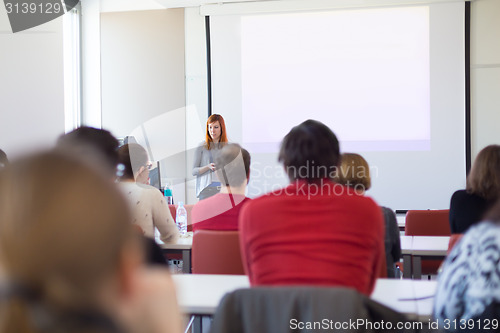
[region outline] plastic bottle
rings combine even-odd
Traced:
[[[165,199],[168,205],[169,205],[173,204],[173,196],[172,191],[169,187],[168,184],[164,189],[164,193]]]
[[[182,201],[178,201],[178,207],[176,213],[176,223],[178,228],[181,235],[185,235],[187,232],[187,212]]]

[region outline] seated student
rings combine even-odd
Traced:
[[[250,200],[245,195],[246,186],[248,182],[250,169],[250,156],[248,152],[237,144],[229,144],[222,148],[215,160],[215,164],[217,169],[217,175],[222,185],[220,193],[204,200],[200,200],[192,209],[192,213],[193,231],[204,229],[207,230],[238,230],[238,218],[240,211],[244,204]]]
[[[344,153],[341,157],[341,164],[336,181],[341,184],[351,187],[360,194],[364,195],[366,191],[371,188],[371,182],[370,171],[368,163],[361,155],[353,153]],[[385,222],[385,250],[387,269],[387,278],[400,278],[396,273],[395,262],[398,262],[401,256],[400,234],[395,214],[390,208],[385,207],[381,207]]]
[[[252,285],[313,285],[351,287],[368,296],[372,292],[380,268],[384,247],[384,225],[380,208],[372,199],[358,194],[352,189],[336,183],[332,180],[335,176],[340,160],[339,143],[333,132],[326,126],[318,121],[308,120],[290,130],[282,141],[279,157],[291,182],[289,186],[262,196],[247,203],[242,209],[239,220],[241,248],[246,271]]]
[[[118,150],[119,161],[124,167],[123,173],[120,177],[120,186],[128,201],[132,208],[132,212],[134,217],[133,222],[143,230],[145,236],[153,239],[156,227],[160,233],[160,239],[166,243],[172,243],[176,242],[179,236],[179,231],[173,219],[166,201],[164,197],[158,189],[148,185],[150,163],[146,150],[138,144],[132,143],[121,146]]]
[[[98,172],[77,158],[61,152],[51,152],[34,155],[14,162],[0,173],[0,259],[3,272],[0,287],[0,307],[1,319],[0,332],[99,332],[103,333],[134,332],[180,332],[180,316],[175,299],[175,287],[166,269],[144,267],[141,243],[131,227],[131,216],[126,202],[116,185],[110,182],[102,172]]]
[[[86,126],[82,126],[74,130],[59,137],[57,143],[56,148],[60,150],[71,152],[73,154],[77,154],[86,160],[87,163],[91,163],[93,167],[102,169],[107,175],[110,181],[114,182],[116,178],[118,159],[118,154],[117,150],[119,146],[119,142],[109,131]],[[149,264],[155,264],[166,265],[166,261],[161,249],[153,239],[144,237],[144,241],[146,250],[146,258]]]
[[[475,160],[467,179],[467,185],[465,190],[458,190],[451,197],[449,216],[450,228],[452,233],[465,233],[469,227],[481,221],[483,216],[500,195],[500,145],[490,145],[480,151]]]
[[[440,327],[446,331],[469,332],[486,332],[488,327],[497,331],[500,314],[500,271],[499,267],[500,253],[500,201],[498,201],[481,223],[471,226],[462,238],[454,247],[443,263],[442,269],[438,277],[438,282],[433,311],[434,317],[439,320]],[[495,328],[493,325],[492,320],[496,320]]]

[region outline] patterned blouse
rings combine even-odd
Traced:
[[[491,330],[492,320],[500,321],[500,223],[484,222],[472,227],[455,246],[444,262],[442,271],[439,275],[437,292],[435,297],[434,312],[434,317],[439,320],[440,327],[453,332],[464,331],[459,328],[474,328],[469,331],[477,331],[479,322],[484,327],[488,322]],[[467,327],[459,324],[471,323],[470,318],[474,321],[476,327]]]

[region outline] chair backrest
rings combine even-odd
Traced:
[[[395,327],[401,323],[406,327],[407,320],[405,316],[374,301],[350,288],[304,287],[254,287],[246,289],[240,289],[227,294],[222,299],[215,313],[211,327],[211,333],[231,333],[236,332],[245,333],[306,332],[334,331],[339,332],[374,332],[375,330],[363,327],[356,329],[350,329],[342,324],[337,327],[337,323],[348,323],[359,320],[364,322],[379,323],[383,321],[389,327]],[[318,327],[314,323],[314,329],[306,329],[305,323],[324,322],[324,318],[328,318],[328,323],[333,323],[324,327]],[[406,330],[403,332],[415,332],[415,330]]]
[[[444,210],[409,210],[406,215],[405,235],[416,236],[449,236],[451,233],[449,222],[449,209]]]
[[[449,254],[457,242],[462,238],[464,234],[452,234],[450,237],[447,253]]]
[[[187,231],[192,231],[192,225],[191,212],[194,205],[184,205],[185,208],[187,213]],[[175,222],[176,216],[177,205],[169,205],[169,209],[174,220]]]
[[[193,238],[192,255],[192,272],[195,274],[226,274],[241,275],[245,274],[242,262],[240,250],[239,231],[225,231],[203,230],[197,230],[194,234]]]

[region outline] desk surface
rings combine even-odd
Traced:
[[[413,241],[412,248],[412,255],[429,256],[445,256],[447,253],[450,236],[414,236]]]
[[[164,243],[156,237],[156,241],[158,244],[162,249],[175,250],[191,250],[192,248],[193,234],[192,232],[188,232],[185,236],[181,236],[176,243]]]
[[[446,256],[450,237],[448,236],[400,236],[402,254],[408,254],[420,256]]]
[[[173,278],[176,285],[178,301],[182,312],[187,314],[212,315],[224,295],[228,292],[241,288],[249,288],[249,282],[247,276],[241,275],[204,275],[193,274],[189,275],[174,275]],[[378,279],[373,293],[371,298],[399,312],[406,314],[411,319],[417,319],[423,321],[428,321],[432,312],[433,298],[427,298],[420,300],[415,299],[434,295],[436,287],[436,281],[385,279]]]

